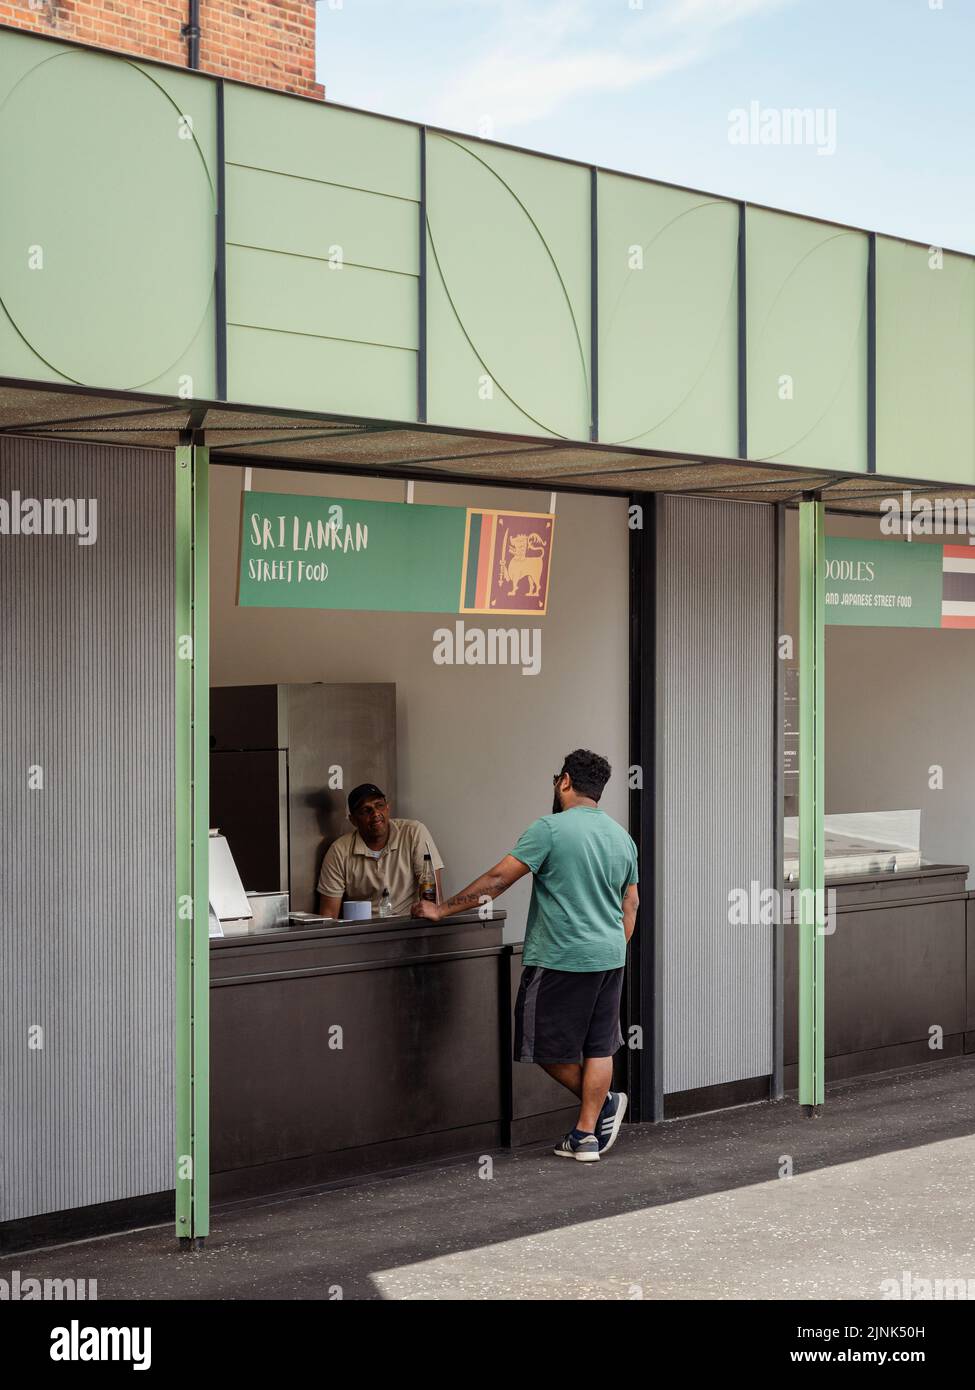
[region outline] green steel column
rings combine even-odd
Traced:
[[[825,552],[824,504],[809,499],[800,503],[799,578],[800,615],[799,628],[799,1003],[799,1104],[811,1108],[822,1106],[824,1099],[825,1040],[824,1035],[825,903],[824,856],[824,654]]]
[[[175,723],[176,764],[175,843],[176,880],[175,927],[176,973],[175,991],[176,1231],[179,1237],[190,1237],[192,1230],[192,738],[192,649],[193,529],[192,448],[180,446],[176,451],[175,563],[175,660],[176,694]]]
[[[176,1022],[175,1053],[176,1089],[176,1234],[182,1239],[203,1239],[209,1232],[209,937],[208,925],[209,743],[208,460],[207,449],[188,444],[176,450]]]

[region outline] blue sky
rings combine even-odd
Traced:
[[[975,0],[322,0],[318,5],[318,74],[331,100],[669,181],[975,253]],[[754,112],[773,137],[778,112],[806,108],[820,112],[819,138],[806,143],[731,142],[733,112]]]

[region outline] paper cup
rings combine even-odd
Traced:
[[[372,913],[372,904],[370,900],[361,901],[355,900],[346,900],[342,906],[342,919],[352,921],[358,921],[371,919]]]

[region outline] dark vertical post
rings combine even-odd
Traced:
[[[877,335],[876,269],[876,234],[871,232],[868,239],[867,310],[867,473],[875,473],[877,465],[876,450],[877,385],[876,355]]]
[[[590,170],[590,388],[591,414],[590,437],[593,442],[599,439],[599,355],[598,252],[598,172],[593,166]]]
[[[216,213],[215,282],[215,329],[216,395],[218,400],[225,401],[227,397],[227,312],[226,289],[226,226],[224,84],[222,79],[217,82],[216,97]]]
[[[180,35],[187,40],[187,65],[190,69],[199,70],[200,66],[200,44],[201,38],[200,15],[200,0],[188,0],[187,21],[181,26]]]
[[[424,424],[427,419],[427,200],[426,177],[426,129],[422,125],[419,129],[419,244],[417,394],[417,421]]]
[[[500,1059],[499,1063],[501,1115],[501,1144],[507,1147],[511,1147],[513,1114],[513,1015],[513,1003],[511,981],[513,952],[510,945],[505,945],[497,958],[498,976],[499,1039]]]
[[[660,918],[657,909],[656,867],[659,861],[655,842],[656,822],[655,687],[656,681],[655,636],[656,506],[653,494],[633,494],[628,506],[642,509],[642,528],[630,526],[630,764],[641,771],[642,787],[630,789],[629,806],[630,831],[639,851],[641,905],[635,934],[630,945],[626,983],[626,1086],[631,1102],[631,1118],[637,1122],[662,1119],[660,990],[662,985],[659,945]],[[633,1028],[639,1028],[640,1047],[631,1046]]]
[[[746,303],[746,242],[747,206],[743,201],[739,206],[737,260],[737,327],[738,349],[737,354],[738,376],[738,456],[743,459],[748,458],[747,415],[747,326]]]

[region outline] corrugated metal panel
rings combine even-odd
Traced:
[[[81,547],[73,536],[0,536],[3,654],[0,670],[0,860],[4,921],[0,939],[0,1035],[2,1042],[0,1129],[0,1220],[162,1191],[173,1186],[173,885],[174,881],[173,516],[172,456],[161,452],[10,438],[0,441],[0,497],[97,498],[97,543]],[[43,769],[43,789],[29,790],[29,768]],[[43,1048],[31,1047],[32,1030],[43,1029]]]
[[[662,498],[658,541],[658,700],[661,759],[658,812],[662,826],[662,875],[664,1032],[664,1092],[671,1093],[772,1073],[772,928],[729,925],[729,891],[773,886],[774,594],[774,509],[698,498]]]

